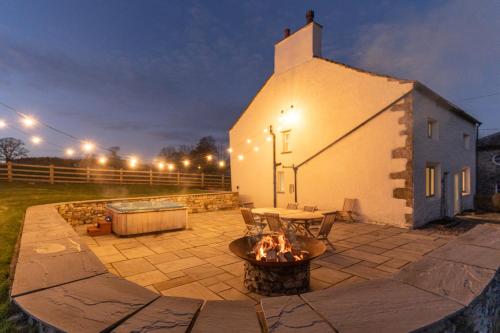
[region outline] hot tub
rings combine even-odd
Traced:
[[[106,205],[106,219],[111,219],[112,223],[112,229],[114,233],[121,236],[157,232],[171,230],[183,229],[187,228],[187,208],[180,204],[168,201],[134,201],[130,202],[114,202]]]

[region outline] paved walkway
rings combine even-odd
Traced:
[[[76,229],[92,250],[107,267],[110,272],[164,295],[198,298],[213,300],[247,300],[258,301],[261,296],[248,292],[243,285],[243,262],[229,251],[227,243],[243,234],[244,224],[239,210],[189,214],[190,230],[127,238],[120,238],[113,235],[90,237],[86,235],[86,226],[80,226]],[[353,283],[369,279],[387,277],[399,270],[410,262],[418,260],[427,253],[445,244],[456,236],[444,235],[434,230],[409,231],[401,228],[361,223],[337,223],[332,231],[330,239],[336,247],[313,262],[311,269],[311,288],[315,290],[328,288],[334,285]]]

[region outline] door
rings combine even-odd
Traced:
[[[460,173],[456,173],[455,175],[454,173],[453,196],[453,215],[459,214],[461,211],[461,175]]]

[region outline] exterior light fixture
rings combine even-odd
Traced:
[[[98,162],[99,164],[104,165],[107,163],[107,158],[103,156],[101,156],[100,158],[99,156]]]
[[[23,116],[23,119],[22,117],[21,121],[24,126],[24,127],[29,128],[34,127],[36,123],[36,120],[33,118],[29,116]]]
[[[244,157],[241,153],[239,156],[238,154],[238,160],[242,161],[243,159],[244,161]]]
[[[66,148],[65,154],[68,156],[72,156],[76,153],[75,152],[72,148],[68,148],[67,150]]]
[[[233,151],[233,149],[232,148],[228,148],[227,151],[228,153],[232,153]]]
[[[41,137],[37,136],[32,136],[31,138],[31,142],[36,145],[40,144],[42,141]]]
[[[0,120],[0,129],[3,128],[7,127],[7,124],[5,120],[1,119]]]
[[[93,151],[95,147],[95,146],[92,142],[88,141],[84,141],[82,145],[82,150],[87,153],[89,153]]]
[[[218,163],[220,168],[226,167],[225,166],[225,162],[223,161],[219,161],[219,163]]]

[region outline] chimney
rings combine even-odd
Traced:
[[[275,60],[274,73],[277,74],[284,71],[313,59],[315,57],[321,57],[322,31],[322,26],[315,22],[314,21],[314,10],[308,10],[306,14],[306,20],[307,24],[297,31],[291,34],[290,29],[286,28],[284,31],[284,38],[275,45]]]

